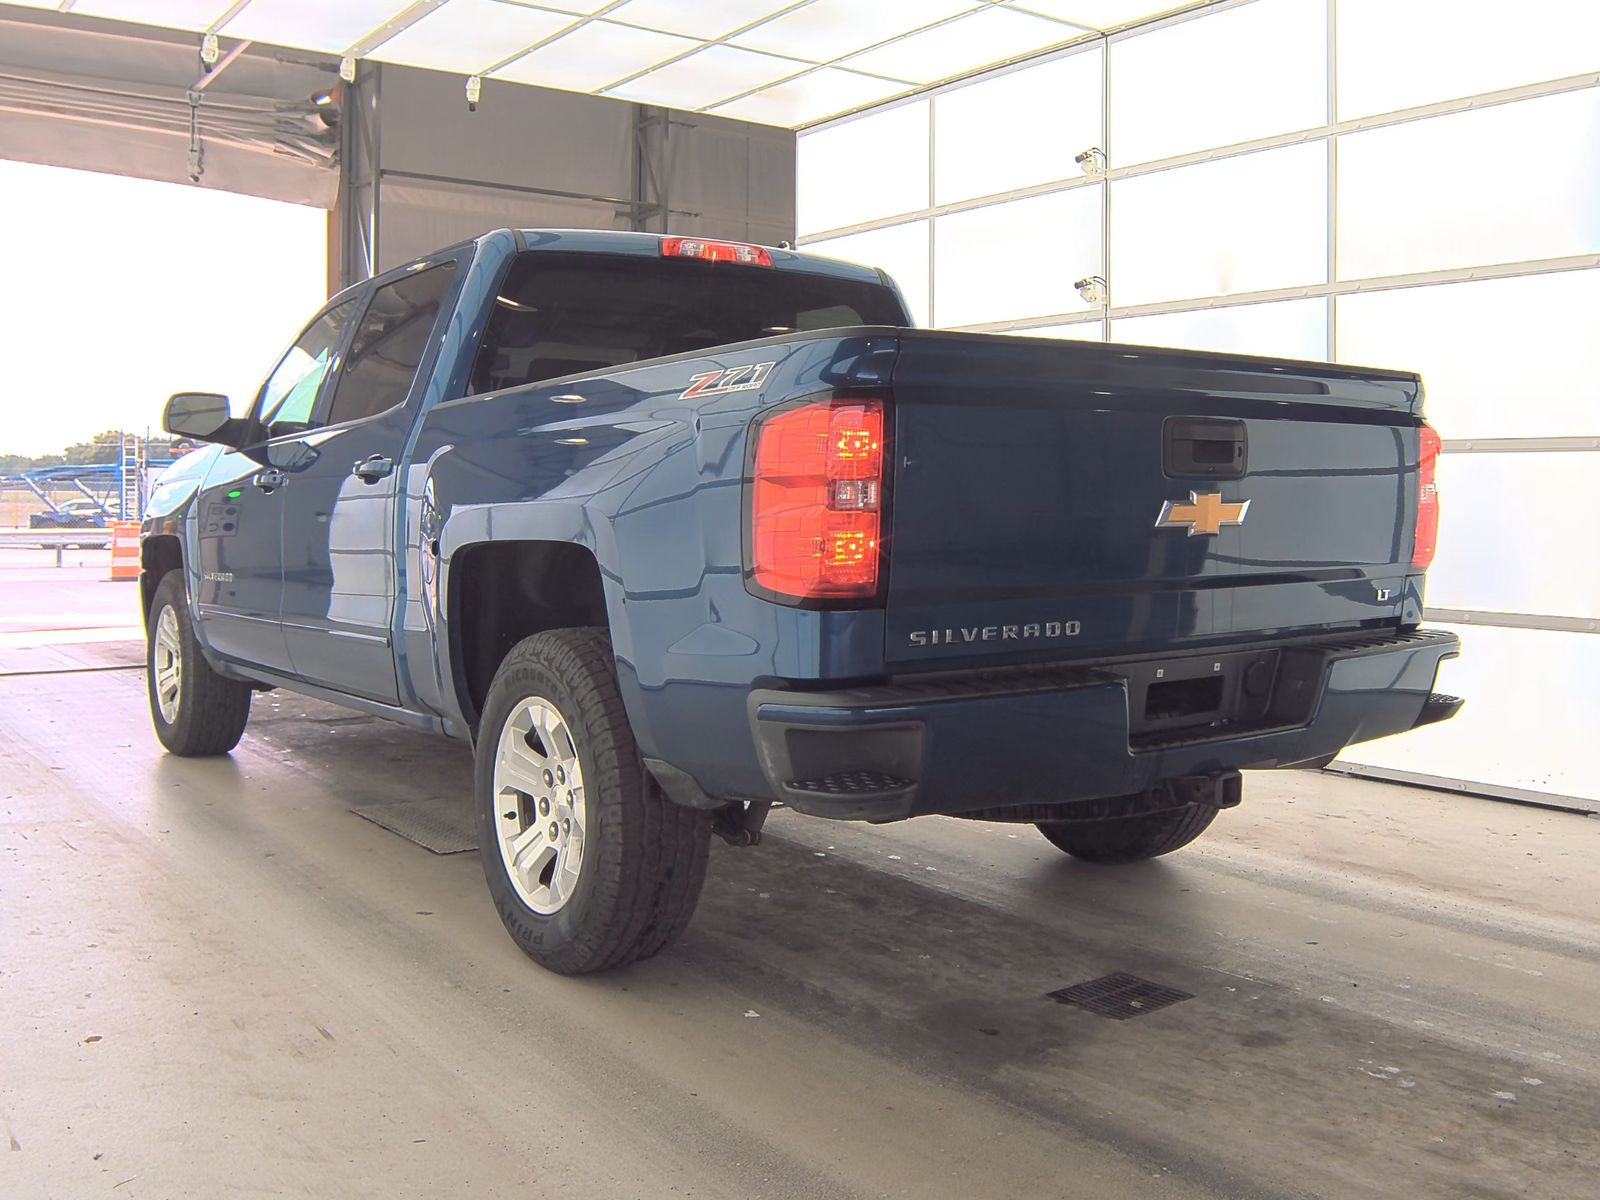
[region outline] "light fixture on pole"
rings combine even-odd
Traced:
[[[1098,147],[1091,146],[1074,156],[1074,161],[1087,176],[1101,176],[1105,174],[1107,167],[1107,161],[1105,153]]]

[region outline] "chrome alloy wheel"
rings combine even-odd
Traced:
[[[507,873],[520,899],[541,916],[555,914],[571,899],[581,874],[586,826],[586,809],[581,766],[571,730],[559,710],[549,700],[533,695],[520,700],[503,725],[493,763],[493,788],[499,848]]]
[[[162,720],[168,725],[175,724],[178,716],[183,667],[182,647],[179,626],[175,610],[171,605],[163,607],[157,619],[152,656],[156,699]]]

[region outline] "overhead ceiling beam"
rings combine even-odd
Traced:
[[[251,0],[235,0],[204,32],[209,33],[217,33],[230,21],[235,17],[249,4]]]
[[[246,40],[238,43],[231,49],[193,84],[190,90],[196,92],[204,92],[223,72],[231,64],[253,44]]]
[[[365,35],[345,50],[341,57],[362,58],[381,45],[441,6],[446,0],[416,0],[383,25]]]
[[[1224,10],[1259,0],[1146,0],[1145,6],[1157,9],[1153,15],[1097,30],[1085,23],[1031,10],[1028,0],[986,0],[981,4],[931,20],[924,14],[906,17],[909,25],[873,44],[818,61],[772,50],[760,51],[776,59],[788,59],[792,69],[709,104],[685,104],[692,111],[715,112],[775,88],[791,86],[811,75],[822,77],[832,67],[882,81],[891,94],[827,117],[800,121],[802,128],[864,109],[891,102],[958,80],[968,79],[1033,60],[1068,48],[1075,42],[1153,28],[1203,12]],[[860,55],[987,11],[1024,14],[1034,21],[1060,26],[1061,41],[925,84],[866,69],[854,62]],[[818,0],[769,0],[770,9],[717,37],[688,37],[688,48],[628,72],[600,87],[572,90],[616,97],[617,91],[715,46],[738,46],[737,38],[815,4]],[[467,74],[490,78],[528,54],[561,42],[587,27],[612,25],[661,32],[654,24],[642,27],[627,17],[628,0],[590,0],[590,12],[568,14],[571,19],[547,35]],[[450,0],[392,0],[394,15],[347,46],[339,58],[353,60],[367,57],[394,37],[448,4]],[[204,32],[211,43],[244,13],[257,7],[254,0],[215,0],[223,10]],[[562,0],[503,0],[509,4],[556,11]],[[74,10],[78,0],[58,0],[50,6],[57,14]]]

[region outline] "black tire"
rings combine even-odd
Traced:
[[[1180,807],[1086,820],[1071,820],[1036,823],[1036,828],[1056,847],[1075,858],[1101,864],[1124,864],[1147,860],[1173,852],[1191,843],[1209,827],[1219,810],[1209,805],[1190,804]]]
[[[520,641],[501,663],[488,692],[476,747],[475,796],[481,857],[489,889],[506,928],[518,945],[541,966],[564,975],[589,974],[653,956],[684,932],[703,886],[709,853],[711,814],[679,806],[666,797],[644,766],[621,701],[610,640],[602,629],[569,628],[539,634]],[[500,847],[501,813],[494,786],[495,762],[504,728],[522,701],[538,696],[552,703],[566,722],[582,773],[586,831],[580,854],[579,874],[569,897],[552,913],[539,913],[520,896]]]
[[[155,590],[147,623],[147,689],[152,719],[158,739],[170,753],[188,758],[228,754],[238,743],[248,722],[252,691],[250,685],[218,675],[206,662],[192,627],[182,570],[171,570],[163,576]],[[178,681],[175,712],[170,722],[164,714],[157,692],[157,642],[163,611],[171,609],[176,622],[181,665]]]

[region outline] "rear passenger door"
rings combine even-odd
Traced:
[[[378,702],[397,703],[398,691],[392,634],[397,592],[396,508],[405,449],[440,342],[443,317],[453,303],[457,261],[446,258],[421,263],[377,281],[320,404],[315,427],[302,436],[299,462],[284,454],[282,625],[296,676],[309,682]]]

